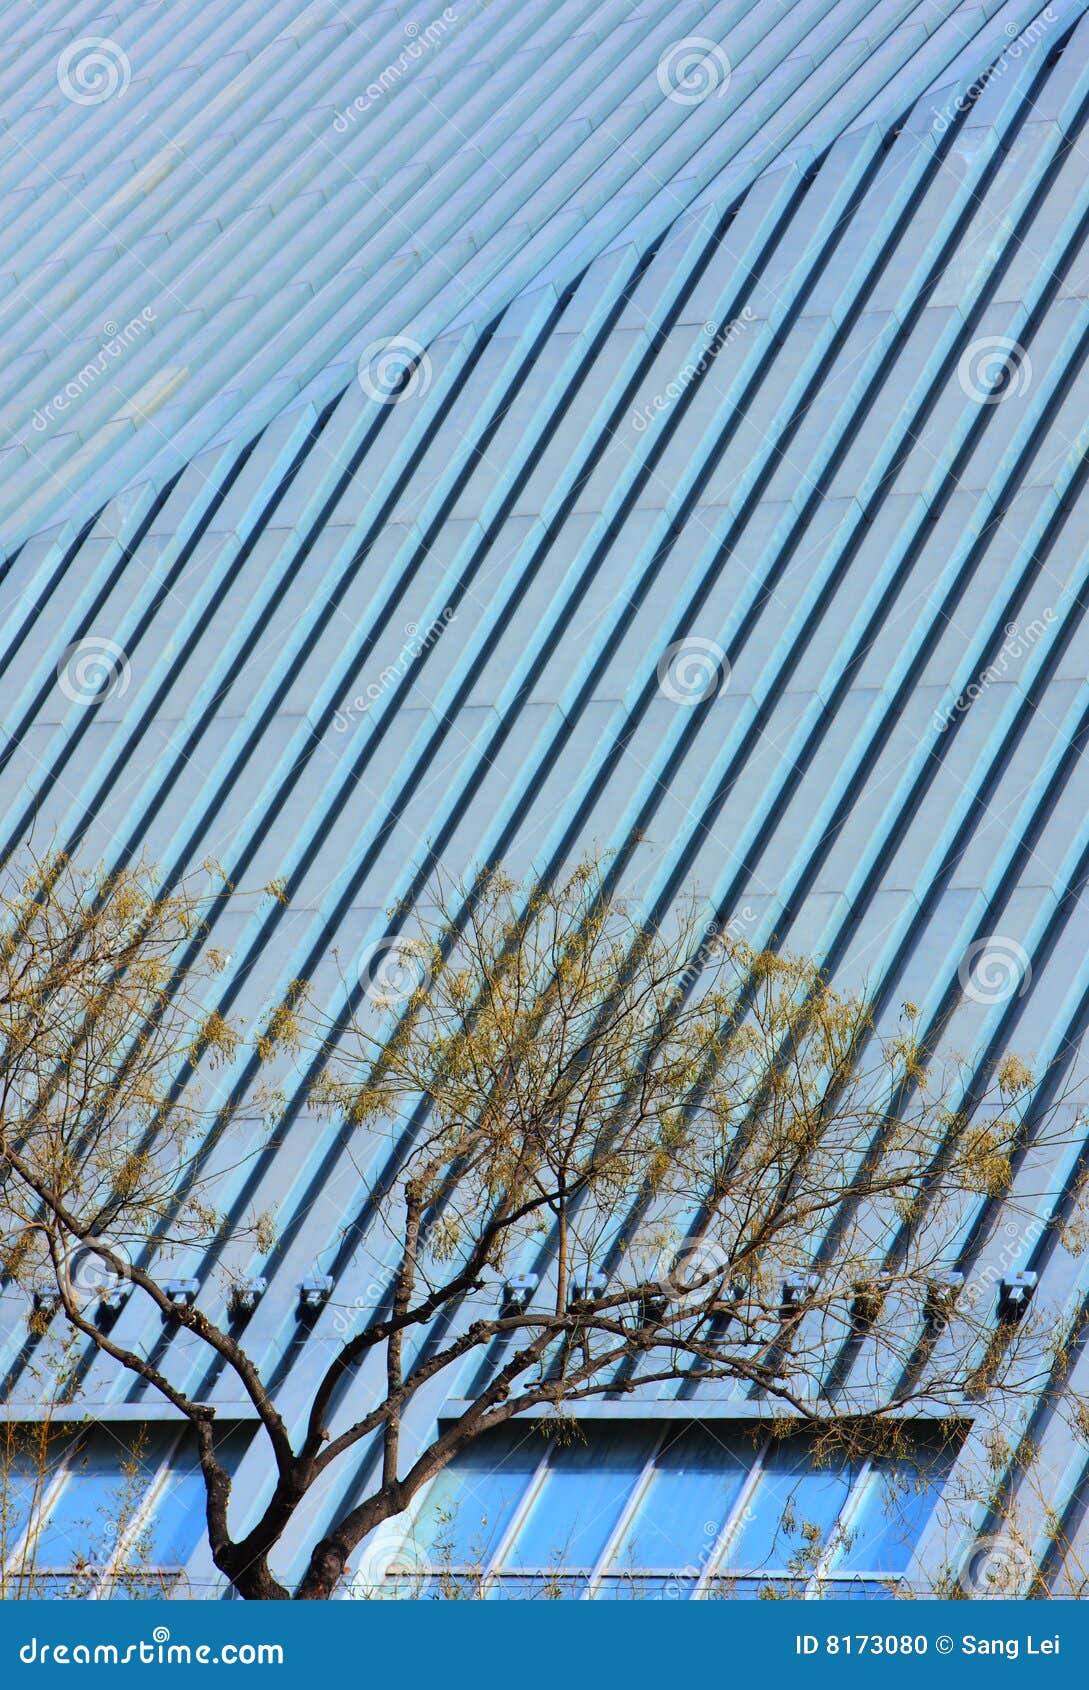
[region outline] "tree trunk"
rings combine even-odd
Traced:
[[[229,1555],[217,1563],[229,1579],[234,1589],[246,1600],[290,1600],[290,1592],[272,1574],[263,1556],[241,1564]]]
[[[295,1600],[329,1600],[344,1573],[347,1559],[347,1550],[334,1538],[327,1538],[317,1544],[312,1553],[309,1565],[295,1592]]]

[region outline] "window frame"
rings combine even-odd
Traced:
[[[94,1430],[106,1424],[98,1421],[79,1432],[64,1453],[27,1522],[17,1537],[0,1571],[4,1586],[32,1585],[36,1579],[74,1580],[86,1577],[73,1563],[40,1565],[33,1560],[38,1539],[51,1520],[55,1507],[80,1478],[73,1465],[88,1447]],[[171,1427],[169,1422],[152,1420],[146,1423],[152,1430],[162,1427],[175,1434],[166,1438],[162,1453],[124,1530],[118,1535],[96,1578],[87,1578],[87,1589],[79,1593],[82,1600],[110,1599],[116,1582],[124,1571],[124,1559],[152,1517],[170,1474],[172,1461],[184,1443],[183,1427]],[[147,1569],[147,1583],[184,1577],[185,1567],[174,1563]]]
[[[583,1580],[586,1586],[571,1599],[592,1601],[613,1587],[645,1581],[692,1584],[686,1600],[706,1599],[716,1586],[735,1578],[760,1586],[797,1585],[799,1600],[825,1599],[829,1584],[883,1586],[891,1592],[909,1581],[908,1571],[879,1571],[860,1567],[835,1571],[847,1547],[844,1541],[874,1485],[884,1482],[884,1468],[870,1456],[862,1460],[830,1532],[831,1540],[820,1550],[811,1573],[804,1580],[781,1563],[753,1573],[730,1569],[726,1562],[731,1544],[740,1534],[751,1499],[768,1469],[768,1455],[777,1442],[769,1433],[754,1440],[752,1457],[731,1508],[727,1509],[713,1544],[693,1579],[680,1568],[610,1566],[642,1506],[668,1438],[685,1424],[705,1423],[696,1415],[682,1424],[672,1417],[656,1424],[650,1415],[645,1423],[652,1434],[645,1460],[592,1568],[588,1570],[554,1566],[505,1566],[545,1483],[556,1439],[545,1442],[542,1454],[486,1566],[475,1568],[456,1562],[446,1569],[452,1577],[477,1577],[482,1599],[500,1593],[502,1589],[549,1578]],[[401,1551],[412,1545],[427,1501],[426,1491],[405,1529]],[[754,1431],[753,1420],[740,1416],[735,1419],[714,1419],[733,1435]],[[429,1563],[429,1577],[439,1576],[439,1570]],[[595,1417],[587,1426],[608,1423]]]

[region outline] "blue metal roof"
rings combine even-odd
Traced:
[[[115,862],[146,850],[173,876],[211,853],[247,886],[286,874],[292,898],[224,916],[213,937],[232,952],[222,1002],[251,1017],[298,976],[332,1001],[401,898],[425,903],[436,863],[457,875],[486,858],[521,872],[611,849],[624,895],[660,911],[693,884],[750,939],[815,952],[844,983],[870,982],[890,1026],[904,998],[983,1066],[1010,1042],[1040,1062],[1079,1047],[1089,1002],[1086,576],[1089,19],[1082,5],[857,4],[458,4],[425,19],[406,5],[119,5],[105,17],[71,1],[10,8],[0,359],[4,427],[0,797],[6,854],[33,835]],[[308,1113],[301,1088],[284,1142],[218,1180],[225,1211],[275,1210],[283,1236],[272,1260],[187,1261],[210,1311],[222,1311],[224,1265],[269,1276],[246,1338],[290,1419],[323,1352],[385,1291],[387,1241],[358,1223],[386,1145],[353,1146]],[[1059,1327],[1083,1309],[1085,1267],[1023,1229],[1014,1245],[986,1204],[965,1217],[965,1264],[985,1288],[1003,1267],[1041,1266]],[[1063,1208],[1078,1169],[1024,1158],[1012,1202],[1040,1221]],[[1044,1392],[1033,1425],[1062,1510],[1086,1476]],[[230,1408],[231,1389],[183,1334],[170,1341],[179,1378]],[[315,1270],[336,1280],[305,1347],[296,1342],[295,1285]],[[144,1399],[98,1361],[84,1384],[99,1413]],[[4,1343],[10,1390],[34,1401],[21,1324]],[[130,1300],[117,1331],[136,1345],[159,1341],[158,1323]],[[325,1518],[363,1481],[359,1470],[311,1506]],[[256,1498],[268,1480],[256,1455],[238,1470]],[[421,1398],[418,1432],[443,1405]]]

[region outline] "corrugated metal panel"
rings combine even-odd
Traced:
[[[110,17],[112,95],[85,105],[58,86],[58,55],[108,27],[69,5],[20,34],[6,81],[18,177],[1,208],[12,266],[0,279],[9,549],[0,579],[5,743],[0,758],[5,854],[34,832],[115,862],[147,848],[172,876],[212,852],[246,885],[287,874],[293,899],[223,918],[214,936],[232,952],[221,1005],[251,1014],[295,976],[334,996],[333,951],[351,960],[384,935],[390,902],[424,897],[435,862],[555,866],[593,842],[614,851],[618,883],[656,911],[694,882],[753,939],[813,950],[847,983],[868,975],[887,1018],[910,995],[930,1025],[985,1066],[1009,1039],[1045,1059],[1081,1040],[1089,994],[1082,890],[1089,861],[1081,751],[1089,723],[1085,423],[1089,193],[1080,146],[1089,114],[1089,23],[1080,6],[1050,6],[1031,27],[1007,7],[891,3],[782,6],[773,20],[739,5],[449,7],[416,57],[424,19],[319,3],[307,8],[123,7]],[[301,1087],[284,1144],[219,1180],[224,1209],[276,1208],[284,1235],[272,1262],[239,1262],[271,1279],[246,1336],[291,1417],[344,1308],[372,1304],[387,1272],[383,1244],[366,1225],[368,1188],[389,1147],[361,1160],[307,1114]],[[1031,974],[1031,989],[997,1002],[962,997],[962,959],[989,940]],[[124,679],[94,708],[56,683],[69,648],[103,648]],[[712,697],[680,698],[658,678],[678,644],[720,668]],[[301,1354],[293,1287],[316,1266],[338,1285]],[[666,98],[677,42],[703,36],[703,98]],[[1046,1212],[1075,1175],[1025,1158],[1018,1189]],[[126,325],[152,313],[103,373],[83,378],[103,318]],[[1061,1323],[1083,1308],[1084,1272],[1056,1259],[1046,1283]],[[173,1338],[178,1379],[228,1399],[231,1389]],[[84,1388],[101,1405],[141,1395],[96,1362]],[[989,1250],[985,1210],[965,1216],[966,1262],[983,1274]],[[164,1342],[132,1300],[116,1329],[128,1342]],[[32,1392],[20,1335],[4,1346],[9,1389]],[[1056,1494],[1061,1509],[1085,1481],[1072,1461]],[[244,1458],[237,1483],[262,1491],[262,1462]],[[362,1474],[313,1505],[330,1513]],[[1045,1394],[1032,1432],[1054,1437]],[[222,1299],[208,1259],[201,1298]],[[223,1079],[244,1099],[250,1072]]]

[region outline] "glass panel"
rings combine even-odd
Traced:
[[[736,1437],[726,1437],[708,1428],[695,1426],[674,1437],[656,1458],[653,1476],[635,1515],[610,1562],[610,1570],[661,1569],[687,1569],[698,1575],[709,1559],[754,1459],[754,1446]]]
[[[820,1553],[834,1541],[835,1527],[858,1470],[843,1459],[823,1467],[811,1468],[807,1439],[791,1436],[770,1446],[765,1465],[724,1558],[722,1568],[743,1573],[778,1572],[803,1580],[812,1570]]]
[[[206,1522],[205,1485],[200,1471],[179,1472],[173,1463],[156,1498],[154,1511],[142,1549],[146,1550],[144,1558],[152,1567],[183,1567],[204,1535]]]
[[[206,1530],[205,1485],[195,1450],[185,1437],[172,1451],[162,1485],[157,1493],[152,1516],[146,1531],[142,1534],[136,1563],[138,1569],[183,1567],[204,1537]],[[233,1474],[251,1434],[235,1429],[217,1441],[216,1452],[219,1460],[229,1473]]]
[[[34,1428],[27,1430],[9,1423],[0,1432],[0,1562],[7,1564],[20,1549],[24,1533],[34,1514],[36,1520],[71,1441],[63,1436],[49,1435],[42,1441],[37,1436]]]
[[[886,1463],[871,1469],[859,1507],[846,1517],[843,1511],[858,1481],[859,1465],[842,1458],[813,1467],[810,1440],[802,1433],[772,1442],[708,1593],[710,1597],[800,1596],[818,1564],[831,1550],[835,1571],[824,1582],[825,1593],[854,1598],[886,1597],[916,1542],[951,1464],[953,1451],[925,1445],[909,1470]],[[687,1599],[703,1572],[741,1496],[757,1454],[750,1431],[699,1425],[669,1431],[595,1596],[604,1599]],[[656,1429],[589,1424],[585,1440],[552,1447],[545,1473],[511,1547],[502,1579],[486,1591],[490,1597],[578,1595],[644,1473]],[[537,1468],[542,1443],[539,1430],[523,1426],[471,1449],[431,1488],[415,1538],[436,1570],[487,1568]]]
[[[104,1432],[91,1437],[84,1447],[70,1455],[62,1488],[37,1536],[34,1558],[36,1569],[93,1569],[103,1567],[114,1553],[118,1537],[129,1528],[164,1455],[168,1435],[157,1432],[139,1443],[137,1449],[120,1444],[114,1436]]]
[[[932,1513],[952,1465],[954,1450],[950,1446],[943,1450],[922,1449],[916,1459],[894,1465],[888,1462],[877,1463],[850,1524],[842,1552],[836,1557],[836,1570],[852,1568],[865,1573],[886,1574],[904,1572],[926,1523]]]
[[[645,1464],[651,1445],[651,1430],[613,1430],[604,1436],[589,1428],[590,1442],[554,1447],[543,1486],[517,1536],[508,1564],[525,1568],[593,1568]]]
[[[528,1423],[470,1446],[435,1480],[426,1497],[416,1524],[415,1541],[433,1565],[471,1567],[487,1565],[548,1445],[533,1425]]]

